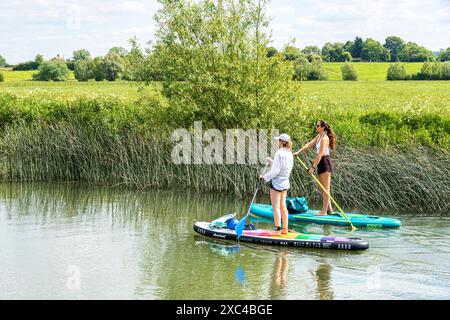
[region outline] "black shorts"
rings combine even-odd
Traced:
[[[272,183],[272,181],[270,181],[269,186],[270,188],[278,192],[282,192],[288,190],[288,189],[279,190],[274,187]]]
[[[330,156],[326,155],[327,156],[323,156],[317,167],[317,170],[318,174],[321,174],[327,172],[333,173],[333,165]]]

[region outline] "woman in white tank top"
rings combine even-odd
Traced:
[[[316,130],[317,136],[312,140],[296,152],[293,154],[296,156],[306,150],[316,147],[316,156],[314,160],[313,165],[309,170],[309,174],[313,175],[316,169],[317,169],[319,180],[329,194],[330,193],[331,175],[333,171],[333,167],[330,155],[330,148],[334,150],[336,143],[336,136],[330,126],[324,120],[319,120],[316,125]],[[333,212],[330,199],[326,193],[321,188],[320,190],[322,195],[323,203],[322,209],[320,211],[317,215],[326,215]]]

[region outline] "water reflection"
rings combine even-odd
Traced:
[[[346,228],[314,225],[305,226],[307,232],[361,237],[369,240],[371,248],[364,252],[352,252],[297,248],[285,248],[216,240],[195,235],[192,226],[194,221],[209,221],[229,212],[245,213],[249,200],[215,194],[180,193],[158,190],[146,192],[62,184],[0,184],[0,275],[0,298],[49,299],[299,299],[326,299],[359,298],[362,294],[368,298],[397,298],[401,297],[414,298],[422,297],[435,298],[448,297],[448,259],[449,249],[441,244],[449,242],[450,218],[410,218],[401,229],[394,231],[370,231],[360,230],[351,234]],[[378,264],[383,272],[383,282],[380,289],[368,290],[366,284],[368,266]],[[79,266],[82,273],[81,290],[73,291],[66,289],[68,266]],[[273,222],[254,221],[258,228],[272,228]],[[305,231],[300,227],[290,225],[298,231]]]
[[[315,273],[317,284],[317,299],[324,300],[330,300],[334,299],[334,296],[332,288],[331,273],[332,269],[330,265],[327,263],[321,263],[317,269]]]
[[[284,299],[286,295],[287,291],[287,281],[286,276],[287,278],[288,264],[288,252],[279,252],[275,258],[274,265],[272,273],[272,277],[271,286],[269,292],[269,298],[276,300]]]

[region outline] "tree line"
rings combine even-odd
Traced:
[[[437,56],[431,51],[413,42],[406,42],[398,36],[388,36],[383,44],[371,38],[364,39],[357,37],[352,41],[343,42],[325,43],[322,48],[315,46],[307,46],[301,49],[291,44],[286,45],[280,52],[274,47],[265,47],[267,58],[281,56],[283,60],[291,62],[294,80],[326,80],[328,76],[323,67],[323,62],[441,62],[450,61],[450,47],[446,49],[441,49]],[[74,51],[70,59],[53,58],[47,61],[39,53],[33,61],[27,61],[13,66],[14,71],[39,70],[39,72],[33,75],[33,80],[43,80],[63,81],[69,78],[70,70],[74,71],[75,78],[80,81],[94,80],[99,81],[114,81],[120,79],[130,81],[160,81],[168,71],[156,64],[152,50],[140,48],[136,39],[130,39],[131,49],[127,50],[121,47],[115,47],[110,49],[105,56],[92,57],[89,51],[85,49],[81,49]],[[396,65],[390,74],[396,74],[396,76],[387,76],[388,79],[406,78],[418,80],[429,80],[443,78],[438,76],[439,72],[434,70],[434,76],[429,76],[430,72],[425,70],[418,75],[408,75],[404,73],[402,67]],[[357,76],[349,66],[345,66],[343,73],[344,80],[356,80]],[[6,59],[0,55],[0,66],[8,66]]]

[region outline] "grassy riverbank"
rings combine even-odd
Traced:
[[[94,184],[121,185],[142,189],[150,188],[193,189],[202,192],[227,192],[241,195],[251,193],[254,187],[256,167],[248,165],[176,165],[171,162],[170,129],[157,122],[155,106],[146,98],[156,93],[157,83],[139,93],[137,88],[126,83],[94,83],[82,84],[70,83],[46,85],[37,82],[34,86],[0,86],[0,178],[4,181],[80,181]],[[450,131],[449,118],[450,84],[443,82],[392,82],[352,83],[330,82],[303,83],[299,88],[302,92],[302,99],[295,116],[278,129],[290,132],[296,139],[298,146],[312,137],[313,123],[319,118],[326,118],[334,127],[338,136],[338,148],[334,155],[336,170],[333,179],[333,193],[347,210],[383,210],[392,213],[449,214],[450,173],[449,148]],[[293,174],[292,194],[303,194],[318,201],[319,195],[312,181],[297,164]]]

